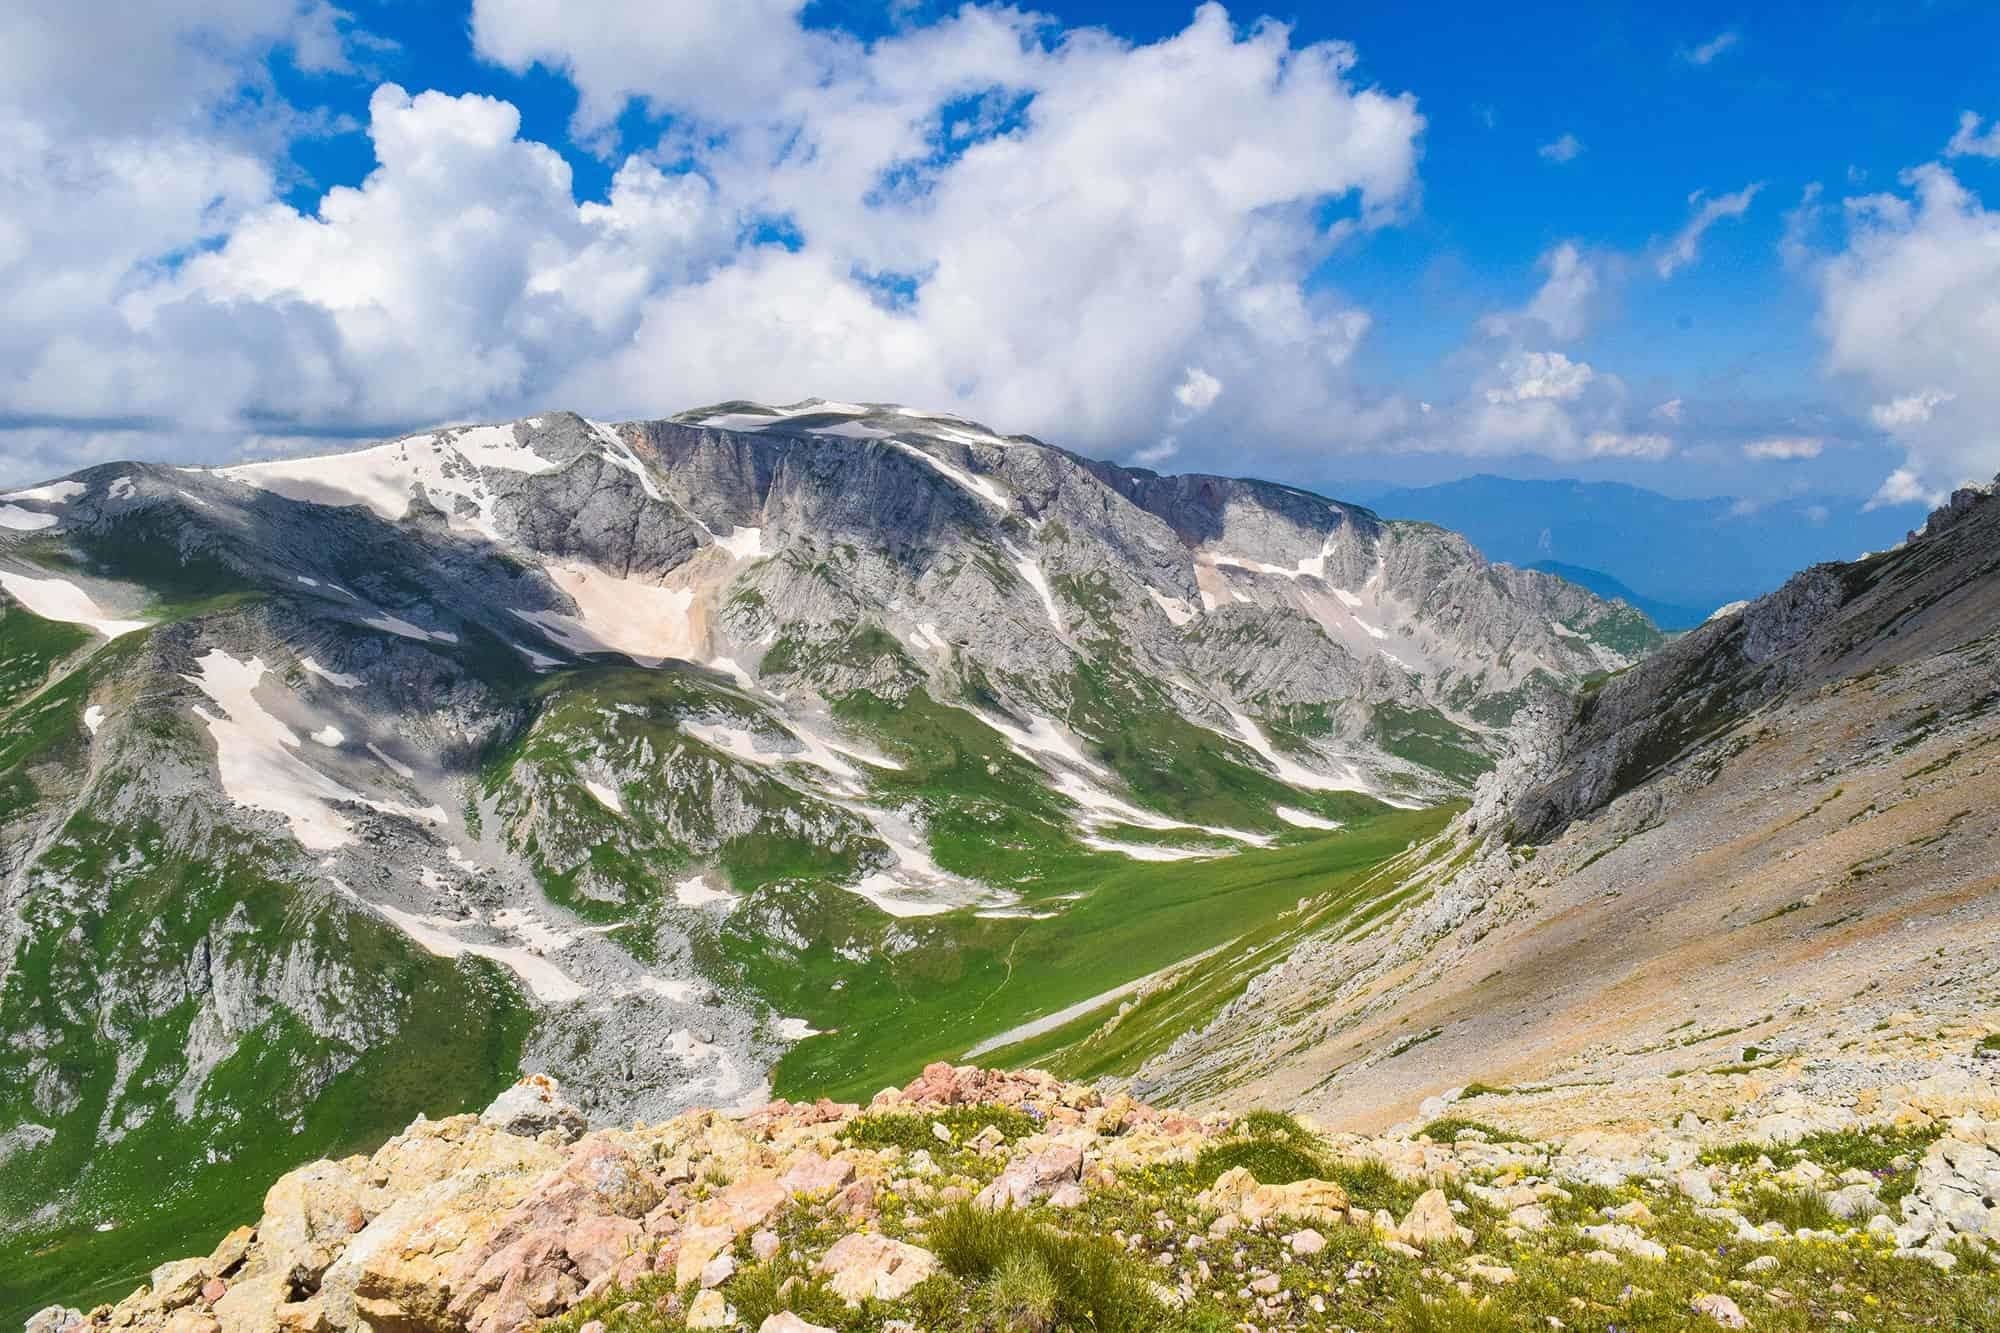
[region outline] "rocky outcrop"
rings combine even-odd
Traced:
[[[1355,1309],[1394,1312],[1401,1282],[1474,1298],[1515,1288],[1524,1262],[1546,1283],[1556,1267],[1630,1267],[1669,1302],[1724,1327],[1746,1326],[1745,1305],[1782,1309],[1796,1298],[1771,1280],[1815,1243],[1859,1244],[1865,1260],[1813,1308],[1896,1311],[1911,1298],[1896,1285],[1999,1246],[2000,1124],[1974,1109],[2000,1101],[2000,1085],[1927,1079],[1873,1098],[1876,1119],[1821,1115],[1846,1138],[1762,1139],[1801,1127],[1796,1111],[1774,1110],[1734,1127],[1765,1155],[1734,1149],[1728,1126],[1688,1122],[1637,1134],[1608,1126],[1540,1142],[1459,1120],[1385,1136],[1317,1135],[1305,1124],[1166,1112],[1036,1073],[1010,1074],[938,1064],[868,1106],[774,1102],[730,1119],[709,1111],[572,1138],[559,1089],[531,1082],[502,1097],[489,1114],[414,1124],[369,1157],[311,1164],[274,1184],[257,1224],[232,1232],[209,1256],[165,1263],[128,1300],[85,1313],[56,1306],[35,1316],[28,1333],[80,1333],[84,1329],[517,1333],[569,1315],[559,1327],[601,1330],[610,1314],[784,1333],[825,1327],[800,1311],[865,1307],[874,1318],[904,1318],[922,1287],[930,1304],[1015,1299],[984,1295],[980,1230],[952,1213],[1005,1214],[1017,1245],[1102,1246],[1089,1218],[1114,1227],[1099,1266],[1123,1249],[1158,1278],[1146,1299],[1271,1328],[1319,1327],[1328,1276]],[[1751,1220],[1776,1192],[1797,1194],[1854,1175],[1874,1185],[1914,1177],[1898,1223],[1878,1203],[1827,1229]],[[1933,1136],[1920,1160],[1872,1174],[1841,1167],[1837,1157],[1873,1136]],[[1315,1174],[1263,1183],[1250,1168],[1207,1164],[1246,1153],[1257,1160],[1314,1164]],[[1728,1265],[1700,1259],[1688,1236],[1727,1236]],[[1963,1300],[1977,1306],[1994,1279],[1980,1266]],[[803,1305],[769,1305],[774,1273]],[[1182,1193],[1189,1170],[1214,1176],[1198,1193]]]

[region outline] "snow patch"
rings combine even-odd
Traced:
[[[1165,613],[1171,624],[1177,627],[1187,624],[1195,618],[1196,612],[1184,599],[1167,596],[1149,585],[1146,590],[1159,608]]]
[[[18,531],[40,531],[58,524],[61,520],[55,515],[28,510],[12,504],[0,505],[0,527]]]
[[[491,920],[494,927],[517,936],[530,948],[545,953],[557,952],[575,943],[576,935],[556,929],[530,911],[518,908],[506,908],[496,913]]]
[[[926,451],[901,441],[891,440],[893,447],[923,462],[977,498],[1004,511],[1010,507],[1009,497],[988,478],[975,475],[937,458]]]
[[[665,499],[644,464],[612,427],[595,421],[586,422],[604,445],[606,460],[636,477],[647,497],[657,502]]]
[[[325,681],[338,688],[345,689],[359,688],[364,682],[360,677],[346,673],[328,671],[315,661],[313,657],[308,656],[300,659],[300,667],[310,675]]]
[[[1009,547],[1009,553],[1016,556],[1013,567],[1034,590],[1043,604],[1048,619],[1059,635],[1066,632],[1062,618],[1048,582],[1037,562],[1019,554]]]
[[[254,693],[268,670],[260,658],[242,661],[217,648],[198,659],[199,675],[185,677],[222,711],[216,715],[197,705],[193,710],[207,725],[217,747],[217,769],[225,793],[238,805],[270,812],[284,819],[298,842],[309,851],[333,851],[354,841],[350,822],[333,808],[338,804],[358,805],[384,814],[442,825],[448,820],[443,810],[435,806],[424,809],[366,798],[308,765],[294,753],[301,745],[297,736],[259,703]]]
[[[36,578],[0,570],[0,587],[32,613],[45,619],[87,626],[109,639],[150,627],[150,621],[112,618],[82,588],[61,577]]]
[[[372,742],[368,742],[365,748],[374,758],[406,781],[413,781],[416,776],[415,770],[408,765],[388,755]]]
[[[674,886],[676,900],[680,905],[696,909],[717,903],[732,904],[736,901],[735,895],[729,891],[711,887],[703,876],[697,876],[677,882]]]
[[[584,779],[583,785],[590,795],[601,805],[615,813],[622,815],[626,812],[623,801],[617,790],[596,780]]]
[[[1118,853],[1134,860],[1149,862],[1167,862],[1213,858],[1220,853],[1215,851],[1157,845],[1119,842],[1092,835],[1079,839],[1082,844],[1096,850]]]
[[[316,743],[327,748],[336,748],[344,744],[345,740],[344,734],[338,727],[328,724],[311,734],[311,739]]]
[[[86,707],[83,716],[83,722],[88,732],[93,736],[98,733],[106,717],[105,710],[100,706],[94,704]]]
[[[478,467],[540,475],[557,470],[561,465],[544,458],[518,440],[516,426],[510,425],[472,426],[449,437],[449,445],[469,462]]]
[[[84,484],[72,481],[61,481],[42,486],[15,491],[0,497],[5,500],[14,501],[23,500],[61,504],[86,493],[88,488]]]
[[[1340,821],[1331,820],[1285,806],[1276,806],[1273,811],[1281,820],[1298,827],[1319,830],[1334,830],[1342,827]]]
[[[586,989],[550,962],[527,949],[470,943],[449,932],[461,924],[444,918],[412,914],[385,904],[369,904],[374,910],[399,927],[417,943],[436,956],[454,959],[466,955],[486,958],[514,971],[535,997],[545,1003],[560,1004],[585,998]]]
[[[820,1034],[820,1030],[811,1027],[805,1020],[791,1017],[779,1017],[773,1022],[772,1031],[777,1038],[784,1041],[795,1042]]]
[[[387,613],[364,619],[363,623],[373,628],[421,642],[435,642],[447,644],[456,644],[459,638],[455,633],[428,630]]]
[[[1372,788],[1351,767],[1342,777],[1322,774],[1306,768],[1295,760],[1275,749],[1255,722],[1245,714],[1232,710],[1229,714],[1238,737],[1270,765],[1281,782],[1305,790],[1370,792]]]
[[[763,531],[761,527],[750,527],[734,526],[728,536],[717,536],[716,545],[738,560],[756,559],[763,554]]]
[[[519,618],[537,626],[565,648],[580,654],[611,652],[622,654],[645,666],[656,667],[667,659],[700,660],[707,633],[706,607],[697,605],[697,593],[707,589],[696,586],[669,586],[633,578],[618,577],[590,564],[569,563],[548,565],[545,572],[578,606],[575,616],[551,611],[513,611]]]
[[[968,709],[981,722],[1001,735],[1015,752],[1031,762],[1040,763],[1036,755],[1050,755],[1101,777],[1111,777],[1109,770],[1088,757],[1072,734],[1059,724],[1048,718],[1031,715],[1025,730],[998,716]]]

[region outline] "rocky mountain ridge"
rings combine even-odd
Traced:
[[[1965,489],[1905,544],[1855,563],[1808,569],[1770,596],[1720,616],[1642,663],[1521,720],[1521,745],[1448,829],[1391,868],[1423,886],[1425,899],[1380,936],[1312,938],[1247,984],[1239,998],[1149,1063],[1134,1085],[1146,1097],[1204,1105],[1251,1098],[1310,1110],[1346,1127],[1378,1126],[1454,1089],[1533,1087],[1523,1099],[1581,1114],[1611,1086],[1633,1115],[1672,1119],[1692,1070],[1715,1068],[1752,1087],[1770,1062],[1837,1051],[1896,1015],[1922,1011],[1942,1026],[1984,1023],[2000,999],[1991,943],[2000,932],[1994,804],[2000,790],[2000,509],[1990,488]]]

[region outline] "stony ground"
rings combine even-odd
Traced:
[[[1546,1092],[1476,1090],[1402,1132],[1372,1137],[1323,1133],[1280,1113],[1191,1117],[1049,1078],[938,1065],[867,1106],[775,1103],[735,1119],[699,1111],[656,1125],[590,1132],[547,1081],[522,1083],[482,1115],[419,1122],[369,1157],[311,1164],[276,1182],[255,1225],[234,1231],[208,1256],[168,1264],[118,1306],[38,1314],[29,1333],[118,1328],[194,1333],[331,1330],[614,1333],[618,1330],[1117,1330],[1618,1328],[1998,1328],[2000,1313],[2000,1039],[1988,1030],[1826,1076],[1803,1068],[1740,1105],[1727,1102],[1723,1074],[1704,1074],[1679,1121],[1631,1128],[1610,1089],[1607,1124],[1584,1128]],[[1544,1119],[1573,1122],[1546,1140],[1508,1130]]]

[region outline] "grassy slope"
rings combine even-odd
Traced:
[[[773,1083],[781,1095],[859,1098],[917,1071],[929,1060],[959,1057],[980,1039],[1141,977],[1233,939],[1255,941],[1273,933],[1275,921],[1305,897],[1353,887],[1366,871],[1442,825],[1446,811],[1398,812],[1383,814],[1362,826],[1295,845],[1255,851],[1213,861],[1122,865],[1104,870],[1067,911],[1045,920],[974,918],[964,914],[902,922],[892,947],[856,965],[817,941],[789,973],[754,977],[781,1006],[829,1032],[796,1046],[777,1067]],[[1136,1046],[1120,1052],[1120,1065],[1143,1053]],[[1218,991],[1207,999],[1211,1007],[1227,998]]]
[[[275,868],[287,858],[245,836],[179,846],[137,814],[113,827],[77,814],[46,852],[20,908],[32,927],[0,988],[0,1032],[40,1032],[50,1039],[70,1109],[56,1116],[38,1107],[26,1051],[0,1049],[0,1127],[32,1122],[53,1127],[53,1141],[0,1162],[0,1222],[15,1228],[0,1241],[0,1326],[14,1325],[57,1296],[72,1304],[125,1295],[152,1264],[212,1240],[258,1207],[270,1180],[304,1160],[374,1146],[421,1113],[440,1115],[481,1105],[512,1077],[530,1017],[511,985],[489,963],[450,963],[416,950],[393,928],[325,900],[309,901]],[[182,1120],[167,1102],[195,1008],[187,1003],[156,1014],[140,1003],[105,1007],[94,994],[96,979],[115,976],[126,982],[182,967],[199,941],[234,913],[249,929],[227,945],[257,967],[302,944],[395,996],[370,1023],[393,1034],[359,1054],[317,1037],[280,1008],[213,1071],[191,1121]],[[0,804],[18,817],[77,780],[89,753],[81,712],[89,693],[141,653],[146,635],[127,635],[34,694],[54,666],[88,644],[87,636],[11,608],[0,625]],[[117,1081],[118,1056],[142,1051],[117,1105],[150,1107],[150,1120],[108,1145],[98,1135]],[[186,721],[156,714],[142,720],[150,742],[187,742]],[[22,1226],[33,1205],[61,1202],[60,1224]],[[114,771],[97,779],[108,792],[124,780]],[[110,1232],[90,1229],[100,1219],[117,1222]]]

